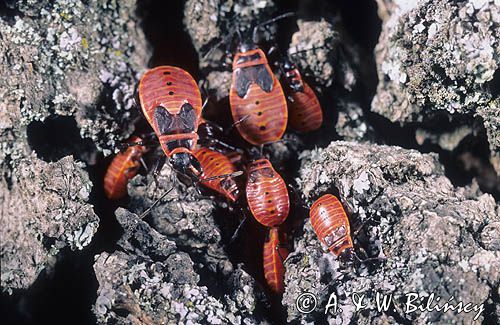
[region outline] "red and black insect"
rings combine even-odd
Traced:
[[[258,25],[253,30],[253,37],[251,41],[240,39],[237,51],[233,58],[232,71],[232,81],[229,96],[232,116],[238,131],[245,140],[254,145],[260,145],[277,141],[283,136],[287,125],[288,117],[288,111],[283,90],[268,63],[265,53],[256,45],[257,31],[259,27],[294,14],[285,14]]]
[[[288,192],[286,184],[281,176],[274,169],[270,162],[266,159],[260,159],[250,163],[247,172],[246,196],[248,205],[252,214],[258,222],[267,227],[275,227],[281,224],[285,221],[289,214],[290,204]]]
[[[349,220],[341,203],[335,195],[325,194],[314,202],[310,209],[309,215],[312,226],[319,239],[324,245],[328,247],[330,251],[338,257],[350,260],[353,258],[353,242],[351,237]]]
[[[254,145],[260,145],[273,142],[281,139],[286,129],[288,117],[288,112],[284,95],[282,88],[269,66],[266,58],[264,52],[260,49],[253,47],[248,48],[241,45],[240,52],[235,55],[233,65],[233,72],[232,83],[230,91],[230,103],[232,115],[238,131],[245,140]]]
[[[316,130],[320,128],[323,122],[323,114],[320,103],[316,95],[309,85],[303,80],[300,72],[294,63],[288,57],[283,57],[280,67],[283,74],[282,80],[284,84],[284,88],[287,95],[289,114],[289,126],[293,129],[300,132],[308,132]]]
[[[141,164],[140,160],[147,151],[147,147],[140,145],[131,145],[123,152],[118,153],[113,159],[106,172],[104,179],[104,190],[107,197],[112,200],[119,200],[127,195],[127,185],[129,180],[133,178],[137,174]],[[132,144],[142,142],[142,139],[136,136],[132,136],[127,143]]]
[[[202,172],[200,164],[192,154],[198,140],[197,132],[202,112],[202,101],[200,92],[196,83],[189,73],[179,68],[171,66],[160,66],[147,71],[140,80],[138,91],[142,110],[146,118],[158,137],[161,147],[175,169],[184,174],[196,175]]]
[[[284,291],[284,275],[285,271],[283,262],[287,258],[289,251],[284,244],[284,239],[278,228],[274,227],[275,228],[270,228],[263,249],[263,266],[265,279],[270,289],[273,293],[281,295]]]
[[[233,202],[237,201],[241,193],[234,178],[228,177],[219,179],[214,177],[221,175],[230,175],[238,172],[235,166],[228,157],[221,153],[207,148],[200,148],[192,152],[201,165],[203,173],[198,176],[203,185],[221,194],[225,197]],[[204,181],[206,178],[213,178],[215,179]]]

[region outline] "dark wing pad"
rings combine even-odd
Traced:
[[[183,133],[187,133],[194,132],[196,127],[196,121],[197,115],[195,110],[189,103],[185,103],[181,108],[181,109],[179,113],[179,128]]]
[[[273,83],[273,78],[268,72],[265,65],[260,65],[255,67],[256,69],[255,73],[256,75],[255,82],[260,86],[262,90],[268,93],[272,91]]]
[[[242,98],[245,96],[252,81],[251,77],[247,70],[249,68],[240,68],[235,71],[236,75],[235,76],[235,85],[237,93],[240,98]]]
[[[158,131],[159,129],[160,134],[164,135],[165,134],[171,134],[173,129],[175,128],[174,117],[171,113],[168,112],[168,110],[161,106],[157,106],[155,110],[153,118],[157,125]]]
[[[185,103],[182,107],[180,111],[177,115],[171,114],[168,110],[161,106],[157,107],[154,113],[154,119],[156,122],[160,134],[165,135],[173,134],[190,133],[195,131],[196,123],[196,112],[192,106],[188,103]]]
[[[268,72],[265,65],[260,65],[252,66],[235,70],[235,85],[238,96],[242,98],[246,95],[249,87],[251,83],[257,83],[263,91],[268,93],[272,91],[273,82],[273,78]]]

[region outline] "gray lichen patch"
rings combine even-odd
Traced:
[[[141,30],[136,28],[136,19],[134,15],[135,1],[112,2],[107,4],[92,2],[88,4],[60,0],[49,3],[39,3],[35,4],[30,1],[22,1],[16,4],[24,16],[14,16],[12,24],[0,17],[0,27],[2,31],[2,40],[0,47],[3,75],[10,77],[0,80],[0,88],[8,105],[14,105],[20,108],[20,125],[26,125],[33,121],[41,121],[53,115],[68,115],[75,116],[81,131],[82,138],[91,138],[100,149],[108,149],[113,147],[115,141],[120,140],[131,132],[130,120],[139,115],[133,99],[137,73],[144,68],[147,57],[145,41]],[[108,92],[110,99],[105,101]]]
[[[196,263],[198,269],[206,269],[212,276],[223,277],[227,282],[231,278],[234,267],[225,251],[221,230],[215,220],[215,204],[214,199],[201,197],[193,184],[183,184],[173,177],[177,177],[169,165],[165,165],[155,181],[151,175],[135,177],[129,185],[129,194],[131,198],[129,209],[138,214],[143,212],[145,208],[149,207],[167,191],[172,188],[170,193],[151,210],[149,217],[154,228],[162,234],[175,241],[182,250],[188,252]],[[256,299],[247,296],[246,301]]]
[[[312,74],[316,83],[328,87],[332,85],[336,76],[336,72],[340,74],[340,71],[335,71],[334,60],[339,45],[341,37],[339,32],[335,30],[334,26],[326,20],[321,20],[320,22],[312,21],[304,21],[299,19],[297,23],[300,30],[293,35],[289,48],[289,54],[301,70]],[[347,83],[343,85],[347,89],[351,89],[356,81],[355,73],[351,69],[341,72],[352,75],[348,79]]]
[[[138,115],[133,99],[136,73],[144,67],[147,57],[144,35],[136,26],[135,1],[87,3],[66,1],[41,2],[24,0],[12,4],[17,8],[12,17],[0,16],[1,41],[0,46],[1,74],[6,77],[0,80],[0,164],[2,176],[1,195],[3,201],[2,210],[2,290],[29,287],[51,259],[55,257],[62,248],[81,249],[89,244],[98,226],[98,220],[89,202],[92,185],[82,163],[75,162],[72,157],[65,157],[53,163],[46,163],[34,155],[28,144],[27,126],[31,123],[66,116],[74,117],[82,138],[91,138],[98,149],[112,148],[116,142],[132,131],[132,118]],[[90,157],[94,152],[75,143],[75,149]],[[69,137],[63,130],[51,130],[56,137]],[[105,99],[109,92],[110,100]]]
[[[7,185],[5,180],[1,181],[2,205],[1,249],[2,263],[2,271],[1,280],[2,290],[9,290],[29,287],[51,259],[53,259],[62,248],[69,247],[74,250],[79,250],[88,245],[99,225],[99,221],[88,201],[92,185],[87,174],[83,169],[83,164],[75,162],[71,157],[66,157],[55,163],[46,163],[32,156],[18,161],[13,172],[15,176],[10,180],[11,184]]]
[[[160,234],[135,215],[120,208],[117,212],[117,217],[125,232],[119,243],[124,250],[113,253],[103,253],[97,256],[94,267],[99,284],[98,295],[94,308],[99,323],[131,322],[144,323],[209,323],[213,324],[236,323],[256,324],[257,320],[251,314],[254,308],[251,298],[252,294],[248,282],[249,277],[243,270],[238,270],[239,276],[234,280],[235,290],[226,293],[220,298],[213,297],[206,286],[198,285],[200,277],[195,270],[195,264],[187,253],[180,251],[177,243]],[[251,286],[254,280],[250,278]]]
[[[448,114],[452,117],[457,115],[470,117],[470,121],[464,120],[461,124],[470,126],[475,117],[482,117],[481,127],[486,129],[492,156],[491,160],[498,173],[499,148],[498,131],[500,123],[497,97],[496,101],[487,86],[500,66],[500,32],[498,28],[500,21],[499,7],[497,1],[468,1],[453,3],[446,1],[423,1],[403,3],[386,3],[378,1],[382,9],[384,22],[382,32],[376,50],[376,56],[379,79],[377,93],[372,102],[372,111],[401,124],[412,122],[430,122],[439,113]]]
[[[467,189],[454,187],[444,175],[442,169],[435,156],[395,147],[372,145],[363,145],[352,142],[334,142],[326,148],[302,154],[302,165],[298,181],[307,202],[311,203],[321,195],[327,193],[338,193],[353,225],[372,218],[374,222],[368,222],[355,238],[355,247],[360,255],[362,247],[371,256],[387,257],[386,263],[349,265],[335,260],[331,253],[321,253],[321,246],[306,215],[302,231],[303,235],[295,239],[295,251],[286,263],[286,292],[282,303],[288,307],[288,319],[312,320],[316,317],[326,317],[331,321],[352,321],[364,319],[369,322],[380,321],[388,316],[372,310],[360,316],[355,315],[351,300],[353,292],[361,292],[372,298],[378,293],[393,294],[397,311],[388,315],[420,323],[438,320],[445,322],[470,322],[475,315],[431,312],[405,314],[401,307],[407,293],[416,292],[424,296],[434,293],[447,300],[452,296],[457,300],[474,304],[492,304],[488,299],[498,285],[500,255],[494,243],[490,238],[492,229],[499,221],[499,207],[489,194],[472,195]],[[325,306],[330,293],[335,293],[341,298],[342,312],[336,315],[319,316],[325,309],[304,316],[295,310],[294,301],[304,290],[317,294],[319,306]]]

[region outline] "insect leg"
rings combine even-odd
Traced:
[[[143,158],[144,157],[140,157],[140,159],[139,159],[141,164],[144,169],[145,169],[146,173],[148,172],[148,168]]]
[[[385,257],[374,257],[368,258],[361,260],[358,255],[354,252],[352,254],[357,261],[362,264],[368,262],[384,262],[388,259]],[[366,255],[366,252],[365,253]]]
[[[167,191],[158,199],[147,209],[138,217],[141,219],[142,219],[149,214],[154,207],[165,197],[175,188],[173,187],[172,187]]]
[[[232,124],[224,133],[226,134],[224,135],[228,135],[233,128],[237,125],[243,122],[250,117],[250,115],[246,115],[240,119]]]
[[[229,242],[229,246],[230,245],[235,241],[238,236],[239,233],[241,229],[245,223],[247,219],[247,215],[245,213],[244,216],[242,220],[236,229],[231,238]]]
[[[284,260],[280,252],[279,248],[288,248],[286,249],[291,250],[291,246],[286,244],[278,243],[275,248],[282,263],[283,265],[287,259],[286,257]]]

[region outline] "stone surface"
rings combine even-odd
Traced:
[[[106,149],[105,153],[111,153],[110,149],[114,149],[116,141],[121,141],[133,131],[133,124],[129,122],[139,115],[134,99],[136,76],[144,68],[147,61],[147,53],[144,35],[137,25],[137,19],[134,14],[135,1],[131,0],[105,3],[93,2],[87,4],[62,0],[48,2],[26,1],[16,3],[19,14],[0,18],[0,27],[2,31],[2,41],[0,45],[2,75],[10,75],[0,81],[0,95],[9,112],[15,112],[18,117],[17,123],[24,126],[34,121],[40,121],[59,116],[73,116],[76,120],[82,137],[92,139],[98,148]]]
[[[54,261],[59,251],[65,247],[80,249],[89,244],[99,224],[91,203],[90,193],[93,185],[86,170],[87,165],[75,159],[81,159],[91,165],[96,163],[96,147],[108,155],[117,142],[132,132],[133,118],[139,115],[133,100],[136,75],[145,65],[147,54],[145,40],[134,13],[135,1],[130,0],[118,2],[40,1],[26,0],[8,3],[8,11],[0,17],[0,74],[5,77],[0,79],[0,155],[2,219],[1,235],[2,289],[10,292],[14,289],[28,288],[50,261]],[[64,147],[56,146],[60,141]]]
[[[452,3],[445,1],[380,1],[378,3],[383,25],[382,32],[376,50],[376,57],[379,82],[376,95],[372,103],[372,111],[402,125],[414,122],[423,122],[429,128],[438,117],[448,116],[452,127],[459,129],[476,124],[476,131],[486,129],[491,155],[491,163],[500,174],[500,139],[499,135],[500,123],[500,103],[498,99],[498,90],[492,82],[500,64],[500,32],[497,27],[500,21],[500,4],[496,1],[467,1]],[[441,130],[447,133],[451,132],[441,124]],[[443,148],[449,148],[454,143],[445,143]]]
[[[499,170],[498,93],[498,28],[498,0],[463,2],[379,0],[379,14],[385,25],[376,52],[379,86],[370,111],[370,95],[375,85],[373,57],[344,30],[342,11],[323,0],[319,16],[303,14],[306,1],[299,1],[299,16],[286,19],[282,26],[298,26],[295,31],[271,27],[258,35],[263,39],[281,41],[321,99],[327,120],[321,131],[303,136],[289,131],[281,141],[265,147],[263,152],[288,182],[298,176],[290,195],[293,205],[290,217],[292,253],[286,262],[285,293],[280,303],[266,293],[259,253],[265,230],[254,220],[247,221],[235,242],[230,241],[245,212],[207,191],[198,192],[193,183],[174,173],[168,163],[154,176],[154,154],[147,155],[148,169],[129,182],[130,199],[116,204],[124,207],[111,214],[112,203],[99,196],[101,178],[106,162],[99,153],[110,154],[117,143],[130,135],[140,114],[133,99],[137,80],[143,71],[150,55],[133,0],[96,2],[8,0],[6,14],[0,17],[0,72],[7,77],[0,80],[0,122],[1,286],[6,296],[13,292],[10,312],[31,315],[32,290],[62,286],[80,275],[73,270],[91,270],[92,262],[73,254],[59,254],[61,250],[79,250],[92,243],[81,255],[95,255],[89,289],[67,294],[85,295],[86,304],[70,310],[91,310],[99,324],[214,323],[296,323],[317,322],[371,324],[404,323],[470,323],[476,312],[460,314],[429,312],[403,313],[404,294],[415,292],[486,305],[478,321],[498,323],[500,311],[492,300],[498,297],[500,251],[498,237],[500,208],[490,195],[481,193],[475,179],[465,188],[452,186],[435,154],[422,154],[414,150],[378,145],[394,141],[375,124],[383,119],[416,129],[417,144],[434,143],[451,152],[472,137],[487,137],[492,153],[492,164]],[[165,27],[188,45],[181,27],[188,33],[200,59],[197,74],[206,84],[215,108],[226,109],[231,73],[223,64],[224,44],[205,58],[208,51],[236,29],[247,34],[253,25],[289,9],[293,4],[268,0],[204,1],[187,0],[182,12],[168,12],[160,18],[171,20],[148,26]],[[358,258],[379,257],[387,261],[343,263],[323,251],[307,219],[307,207],[324,192],[338,194],[349,215],[354,232],[363,222],[367,222],[354,236]],[[371,308],[377,293],[394,295],[396,310],[356,312],[351,300],[354,291],[364,293]],[[304,291],[316,294],[318,308],[308,315],[297,313],[296,300]],[[337,293],[342,311],[324,315],[330,293]],[[62,308],[73,300],[61,301],[58,291],[39,294],[53,300],[44,305]],[[48,265],[71,264],[75,259],[86,265],[68,269],[52,273]],[[122,234],[107,233],[116,216]],[[91,242],[99,222],[91,204],[102,219],[99,235]],[[40,285],[31,285],[44,268],[48,277],[38,277]],[[140,7],[146,16],[150,4],[145,0]],[[325,149],[318,149],[339,138],[353,142],[334,142]],[[49,308],[42,313],[60,317]],[[142,220],[137,216],[152,207]],[[168,195],[151,207],[168,190]]]
[[[288,307],[288,320],[310,321],[314,319],[326,319],[334,323],[382,323],[389,316],[400,322],[405,319],[418,324],[425,324],[431,321],[470,323],[475,316],[475,312],[459,314],[432,312],[417,312],[405,314],[404,309],[405,295],[414,292],[427,296],[432,293],[441,297],[443,303],[453,296],[456,302],[460,302],[493,306],[491,298],[499,283],[500,276],[498,272],[500,256],[496,242],[491,235],[500,219],[500,208],[490,194],[479,194],[466,188],[455,188],[444,175],[443,170],[435,155],[395,147],[359,144],[352,142],[333,142],[329,147],[302,153],[302,165],[298,182],[306,202],[310,204],[321,195],[328,193],[338,194],[349,216],[354,229],[354,225],[370,219],[355,238],[356,250],[361,259],[365,258],[361,248],[371,257],[386,257],[386,262],[354,264],[340,262],[330,253],[324,253],[307,217],[297,233],[302,234],[295,238],[294,250],[286,264],[286,291],[282,303]],[[357,316],[351,299],[356,291],[366,295],[365,302],[374,307],[376,293],[392,294],[395,301],[396,310],[382,314],[372,310],[364,312]],[[308,291],[318,296],[318,308],[315,312],[305,315],[297,313],[294,300],[302,293]],[[324,309],[331,293],[337,293],[342,310],[336,314],[324,315]],[[479,317],[480,321],[490,316],[483,312]]]
[[[55,257],[62,248],[69,247],[74,250],[81,249],[89,244],[99,225],[99,220],[93,211],[92,206],[89,202],[89,197],[92,186],[87,173],[83,170],[84,164],[75,162],[71,157],[66,157],[55,163],[46,163],[32,156],[17,160],[14,168],[12,179],[2,179],[0,186],[0,198],[2,218],[0,254],[2,265],[1,281],[2,291],[6,290],[10,292],[14,289],[27,288],[34,282],[38,275]]]
[[[161,235],[134,214],[120,208],[116,213],[118,220],[124,229],[124,233],[118,244],[123,248],[111,254],[105,252],[97,256],[94,267],[99,284],[98,295],[94,309],[98,322],[104,324],[121,323],[146,324],[165,323],[209,323],[214,324],[233,323],[257,324],[259,317],[252,315],[254,309],[253,292],[254,280],[240,269],[235,270],[231,283],[232,287],[215,298],[207,286],[199,285],[200,276],[196,271],[195,263],[187,252],[178,245],[167,236]]]

